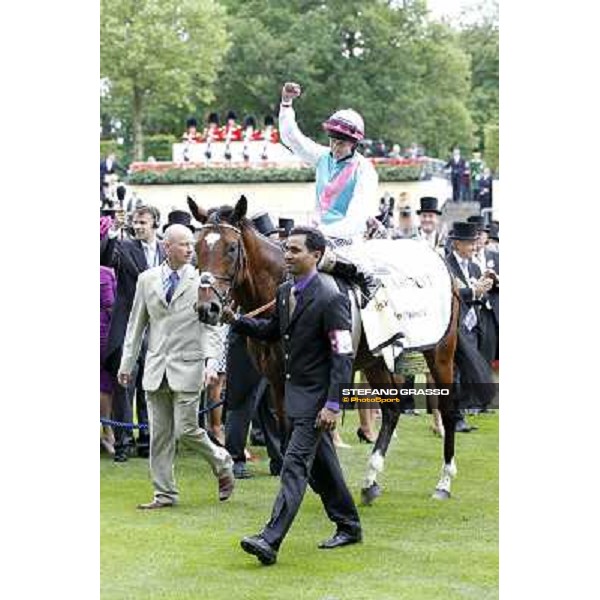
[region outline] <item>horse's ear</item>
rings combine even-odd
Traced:
[[[246,215],[248,207],[248,203],[247,198],[242,194],[235,206],[231,219],[231,224],[236,224],[240,222]]]
[[[192,196],[188,195],[187,200],[188,206],[194,218],[199,222],[204,224],[207,219],[207,211],[197,205],[195,201]]]

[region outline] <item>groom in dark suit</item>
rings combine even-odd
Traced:
[[[100,265],[114,267],[117,278],[117,289],[107,344],[105,364],[105,368],[116,377],[120,363],[127,324],[133,303],[138,276],[148,268],[160,265],[165,259],[165,253],[162,243],[157,240],[156,231],[159,225],[160,213],[154,206],[142,206],[134,211],[132,223],[135,239],[121,239],[119,223],[109,234],[108,238],[101,247]],[[132,422],[133,412],[133,397],[136,392],[137,419],[139,424],[148,424],[145,393],[141,386],[145,353],[145,343],[138,359],[138,372],[133,374],[133,383],[126,387],[116,386],[113,395],[113,419],[122,422]],[[118,426],[115,430],[115,462],[126,462],[128,451],[133,442],[131,432]],[[138,456],[148,457],[149,447],[149,435],[147,429],[140,429],[138,440]]]
[[[352,381],[353,355],[349,298],[341,292],[332,278],[317,271],[317,266],[325,250],[325,238],[317,229],[301,227],[291,230],[286,246],[285,259],[288,270],[293,276],[293,281],[287,281],[278,288],[276,298],[276,311],[270,319],[256,319],[235,316],[229,308],[224,310],[224,320],[231,322],[233,331],[259,339],[271,341],[282,340],[285,354],[285,410],[290,426],[288,441],[281,473],[281,487],[274,504],[271,517],[260,534],[243,538],[241,545],[245,551],[256,556],[264,564],[275,564],[280,545],[296,517],[308,483],[320,497],[328,517],[336,524],[336,533],[318,546],[323,549],[330,549],[362,541],[362,532],[358,512],[344,479],[330,433],[335,427],[340,411],[339,397],[341,384]]]

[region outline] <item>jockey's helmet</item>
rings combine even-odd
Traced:
[[[364,138],[364,121],[360,114],[351,109],[343,109],[336,112],[329,117],[327,121],[322,124],[324,130],[332,137],[358,143]]]

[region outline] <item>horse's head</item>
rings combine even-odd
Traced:
[[[247,200],[243,195],[234,208],[223,207],[209,211],[208,215],[202,214],[193,200],[188,197],[188,204],[192,213],[197,220],[204,223],[200,230],[196,243],[197,262],[200,275],[197,308],[200,321],[212,325],[218,324],[224,306],[230,303],[235,288],[241,284],[246,274],[246,261],[241,226],[247,210]]]

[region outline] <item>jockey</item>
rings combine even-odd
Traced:
[[[361,115],[351,109],[338,110],[322,124],[329,137],[329,146],[323,146],[306,137],[300,130],[296,122],[292,101],[301,94],[301,87],[295,83],[286,83],[283,88],[279,117],[280,136],[284,145],[305,162],[316,168],[316,199],[312,223],[327,236],[334,247],[349,245],[358,239],[363,239],[369,217],[372,212],[377,194],[378,176],[371,162],[356,151],[358,143],[364,138],[364,123]],[[375,279],[338,253],[326,252],[318,269],[349,280],[358,284],[367,301],[373,296],[380,284]]]

